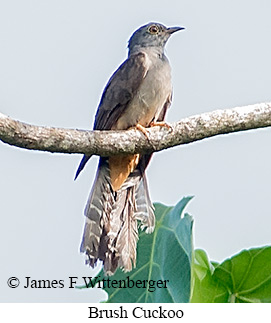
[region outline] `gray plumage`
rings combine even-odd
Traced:
[[[153,231],[155,224],[153,208],[148,191],[145,170],[152,155],[132,155],[134,156],[101,158],[93,187],[85,209],[86,222],[80,251],[87,255],[87,263],[94,267],[98,259],[102,260],[104,264],[104,269],[107,274],[113,274],[119,266],[126,271],[130,271],[136,264],[136,248],[138,237],[138,223],[147,234]],[[129,41],[129,51],[127,60],[117,69],[108,82],[103,93],[97,112],[94,125],[94,130],[122,130],[139,125],[147,128],[151,123],[164,120],[166,112],[171,102],[172,91],[170,66],[167,58],[164,53],[164,47],[171,34],[184,28],[177,27],[169,28],[157,23],[150,23],[136,30]],[[84,156],[76,173],[77,178],[90,156]]]

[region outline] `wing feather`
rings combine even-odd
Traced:
[[[95,118],[94,129],[97,130],[110,130],[117,121],[129,104],[129,103],[133,98],[137,91],[148,70],[148,61],[145,53],[141,52],[130,56],[115,72],[110,79],[103,93],[99,107]]]
[[[125,62],[116,70],[109,80],[105,88],[95,117],[94,130],[110,130],[125,110],[136,93],[141,83],[148,71],[148,61],[145,53],[139,51],[139,53],[129,56]],[[74,179],[76,179],[88,161],[91,156],[84,155],[78,168]]]

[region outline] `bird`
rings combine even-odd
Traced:
[[[106,157],[100,157],[95,180],[84,211],[85,223],[80,251],[86,255],[86,264],[94,268],[98,261],[102,261],[105,275],[113,275],[117,269],[121,268],[126,273],[136,267],[136,251],[139,228],[147,233],[152,233],[155,226],[154,208],[149,195],[145,170],[151,158],[151,154],[134,154],[132,155],[118,155]],[[145,128],[157,125],[163,125],[166,113],[171,104],[172,96],[171,69],[168,59],[165,54],[165,45],[172,34],[185,28],[183,27],[167,27],[160,23],[151,22],[138,28],[132,35],[128,42],[128,57],[113,74],[104,89],[95,117],[93,130],[124,130],[135,127],[146,134]],[[75,180],[91,156],[85,154],[77,170]]]

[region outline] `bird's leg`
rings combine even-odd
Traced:
[[[172,131],[173,129],[171,125],[163,121],[154,121],[150,123],[150,127],[158,126],[165,127]]]
[[[163,121],[152,121],[149,125],[149,127],[159,126],[161,127],[165,127],[171,131],[173,130],[173,127],[169,124]],[[151,138],[149,136],[149,132],[148,128],[145,127],[140,124],[137,124],[135,127],[135,128],[143,133],[148,140]]]
[[[136,127],[136,129],[142,132],[147,138],[148,140],[149,138],[149,133],[147,128],[139,124],[137,124]]]

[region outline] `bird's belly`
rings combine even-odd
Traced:
[[[117,122],[117,129],[126,129],[130,127],[136,126],[138,124],[147,127],[152,121],[156,121],[165,103],[171,92],[171,82],[163,78],[168,78],[168,75],[160,76],[159,79],[156,78],[154,73],[149,72],[146,77],[143,81],[136,94],[123,114]]]

